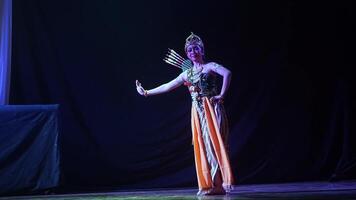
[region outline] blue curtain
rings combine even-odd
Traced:
[[[7,104],[8,100],[8,94],[10,78],[11,54],[11,40],[12,18],[12,0],[1,0],[0,3],[0,59],[0,105],[2,105]]]
[[[60,176],[59,138],[59,105],[6,105],[0,107],[0,196],[9,194],[38,192],[59,186]]]

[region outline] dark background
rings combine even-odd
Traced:
[[[233,74],[231,85],[225,103],[229,118],[231,163],[237,184],[352,179],[356,177],[355,98],[355,83],[353,74],[355,39],[354,3],[350,1],[321,2],[307,1],[264,1],[260,0],[238,1],[179,1],[163,0],[159,1],[73,0],[54,1],[42,0],[15,0],[13,4],[13,32],[11,104],[60,104],[61,118],[61,148],[63,187],[107,187],[130,188],[185,187],[197,186],[190,129],[190,98],[186,88],[182,87],[171,93],[145,98],[136,93],[135,80],[139,79],[145,88],[149,89],[175,78],[181,71],[161,61],[169,47],[183,55],[185,38],[193,31],[204,40],[207,60],[218,62],[231,70]]]

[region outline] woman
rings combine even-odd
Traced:
[[[233,182],[233,178],[225,144],[227,144],[226,140],[228,132],[227,120],[223,105],[223,100],[229,86],[231,77],[231,72],[226,68],[216,63],[212,62],[208,63],[204,62],[204,46],[202,40],[196,35],[192,33],[186,40],[185,47],[186,55],[193,64],[193,66],[181,73],[178,77],[171,81],[149,90],[145,90],[136,79],[136,88],[138,93],[146,97],[163,93],[168,92],[183,84],[187,85],[192,98],[192,117],[191,119],[192,127],[195,163],[198,181],[199,189],[198,195],[211,195],[224,194],[229,191]],[[223,83],[219,94],[215,84],[216,75],[223,76]]]

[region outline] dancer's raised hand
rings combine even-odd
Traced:
[[[136,89],[139,94],[143,96],[146,96],[146,90],[142,87],[140,82],[137,80],[136,81]]]

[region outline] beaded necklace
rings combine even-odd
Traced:
[[[189,69],[188,72],[188,81],[193,84],[197,82],[198,81],[199,81],[200,76],[202,71],[203,71],[204,68],[202,67],[199,68],[201,69],[197,69],[193,67]]]

